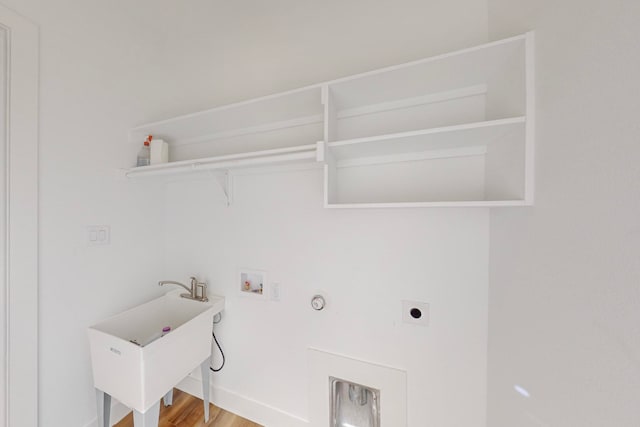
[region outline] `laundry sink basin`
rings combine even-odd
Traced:
[[[224,309],[224,297],[210,296],[208,303],[180,298],[181,290],[177,290],[100,322],[88,328],[95,387],[133,409],[143,413],[211,355],[211,335],[213,316]],[[162,332],[167,327],[172,329],[168,332]]]

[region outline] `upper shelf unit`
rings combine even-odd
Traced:
[[[140,143],[148,133],[169,142],[172,163],[128,170],[127,176],[155,175],[206,169],[230,169],[270,164],[317,161],[323,163],[325,178],[325,207],[496,206],[517,206],[533,204],[534,87],[533,32],[523,35],[421,60],[335,80],[291,91],[246,101],[137,127],[130,132],[130,140]]]
[[[325,143],[320,146],[317,159],[325,163],[325,206],[330,208],[436,206],[518,206],[532,204],[533,195],[533,32],[524,35],[418,61],[329,82],[322,93],[325,110]]]
[[[327,142],[407,131],[523,116],[526,114],[525,56],[526,42],[524,36],[492,43],[477,47],[341,79],[328,84],[328,101],[331,112],[329,124],[332,128]]]
[[[323,109],[321,103],[321,87],[314,86],[227,105],[196,113],[147,124],[135,128],[130,131],[130,142],[140,143],[149,134],[169,142],[171,162],[195,160],[235,155],[253,157],[250,153],[284,149],[294,149],[323,140]],[[173,169],[173,165],[169,164],[162,167]]]

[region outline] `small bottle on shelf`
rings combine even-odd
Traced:
[[[150,165],[150,143],[152,139],[152,135],[148,135],[145,141],[143,146],[140,150],[137,156],[137,167],[146,166]]]

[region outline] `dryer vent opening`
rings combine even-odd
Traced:
[[[353,426],[370,427],[380,427],[380,392],[379,390],[333,377],[330,377],[331,407],[331,427],[349,427]]]

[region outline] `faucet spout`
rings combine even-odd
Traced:
[[[160,287],[166,284],[171,284],[180,286],[189,292],[187,293],[182,293],[181,297],[193,300],[204,302],[208,301],[207,294],[207,284],[204,282],[199,282],[195,277],[191,277],[191,286],[190,288],[183,284],[179,282],[170,280],[161,281],[157,282]]]
[[[160,286],[167,285],[165,284],[170,284],[177,285],[182,287],[188,291],[191,296],[192,292],[192,289],[189,288],[185,285],[176,281],[167,280],[163,281],[159,281],[158,284]]]

